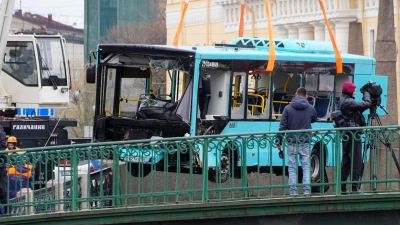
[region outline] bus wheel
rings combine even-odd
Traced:
[[[220,182],[222,183],[227,181],[229,177],[229,165],[230,161],[228,156],[226,153],[222,153],[221,157],[220,166],[221,167],[216,167],[215,170],[209,170],[208,175],[208,177],[209,181],[214,182]]]
[[[133,163],[127,163],[127,169],[133,177],[146,177],[151,171],[151,165],[147,164]]]
[[[311,165],[311,183],[321,183],[321,163],[320,150],[316,149],[313,149],[311,153],[311,157],[310,161]],[[326,192],[329,188],[328,184],[325,186],[315,186],[311,188],[313,193],[321,193]],[[325,168],[323,168],[324,175],[323,178],[323,183],[327,183],[329,182],[328,180],[327,173]]]

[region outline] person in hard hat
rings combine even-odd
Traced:
[[[18,151],[16,152],[9,152],[10,161],[13,163],[8,170],[7,175],[8,179],[7,179],[9,190],[9,198],[11,199],[16,197],[16,193],[20,191],[23,188],[30,188],[31,186],[33,166],[29,164],[28,158],[24,155],[25,151]],[[15,136],[10,136],[7,140],[7,150],[18,150],[21,149],[17,147],[17,140]]]
[[[6,150],[16,150],[21,149],[17,147],[17,138],[14,136],[9,136],[7,140],[7,146]],[[10,155],[13,153],[11,152],[7,153]],[[20,154],[24,154],[22,153],[17,153]]]

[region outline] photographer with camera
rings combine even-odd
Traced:
[[[365,118],[362,114],[363,112],[371,107],[371,94],[368,92],[370,83],[366,84],[360,89],[363,94],[363,101],[359,102],[354,99],[356,92],[356,86],[352,82],[346,81],[342,87],[342,95],[336,107],[341,106],[342,115],[346,118],[347,123],[346,127],[359,127],[366,126]],[[352,176],[350,176],[350,181],[359,181],[361,177],[362,167],[362,155],[361,130],[349,130],[344,133],[342,140],[343,153],[342,151],[341,176],[341,181],[345,183],[350,174],[352,164]],[[356,194],[358,193],[362,193],[359,189],[359,183],[352,183],[352,193]],[[347,193],[346,184],[342,184],[341,190],[343,195]]]

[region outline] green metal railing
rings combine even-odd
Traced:
[[[230,135],[217,135],[181,138],[156,139],[74,145],[27,149],[21,154],[15,151],[1,151],[0,166],[5,166],[8,170],[30,164],[34,169],[29,185],[24,184],[23,179],[9,180],[7,184],[7,193],[8,202],[1,203],[10,216],[38,214],[56,212],[71,212],[94,209],[130,207],[148,207],[172,204],[185,204],[273,198],[293,198],[289,194],[287,167],[287,153],[283,159],[279,159],[276,143],[277,135],[284,135],[282,147],[285,152],[289,144],[295,144],[301,140],[296,139],[296,143],[287,143],[288,137],[305,132],[302,131]],[[399,126],[386,126],[384,127],[367,127],[354,129],[352,133],[343,134],[347,129],[327,129],[311,130],[310,149],[312,169],[311,178],[312,196],[342,196],[341,184],[347,184],[348,188],[356,182],[364,194],[370,195],[394,193],[400,193],[400,180],[395,161],[399,155]],[[362,179],[355,181],[350,174],[350,180],[341,182],[342,140],[351,139],[352,146],[358,140],[362,143],[363,162]],[[299,194],[295,201],[303,201],[305,197],[301,193],[302,183],[297,183]],[[130,159],[139,163],[127,163],[120,159]],[[297,177],[302,178],[301,167],[297,171]],[[17,196],[11,196],[14,191]]]

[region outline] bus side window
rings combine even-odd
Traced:
[[[342,86],[345,81],[352,81],[349,78],[349,76],[345,74],[341,74],[339,75],[335,75],[335,95],[336,97],[340,97],[342,93],[341,90],[342,90]]]

